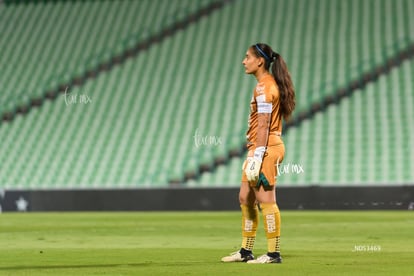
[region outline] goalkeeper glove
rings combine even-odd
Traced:
[[[247,163],[244,168],[247,178],[249,182],[257,182],[259,177],[259,174],[263,158],[266,148],[264,147],[259,147],[255,149],[253,157],[248,157],[245,163]]]

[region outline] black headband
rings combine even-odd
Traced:
[[[255,47],[260,54],[266,59],[266,61],[270,63],[272,60],[272,59],[267,56],[264,51],[260,48],[258,44],[256,44]]]

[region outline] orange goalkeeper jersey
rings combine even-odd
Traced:
[[[250,103],[250,112],[248,124],[248,128],[246,136],[247,140],[247,146],[249,150],[253,150],[256,146],[258,122],[258,113],[271,113],[271,119],[269,129],[269,137],[267,142],[267,146],[276,145],[282,142],[280,137],[282,130],[282,121],[281,116],[278,115],[280,103],[279,98],[279,89],[272,75],[269,74],[262,77],[257,84]]]

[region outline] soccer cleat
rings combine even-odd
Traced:
[[[252,260],[254,260],[254,257],[251,253],[243,256],[240,252],[241,251],[237,251],[237,252],[232,253],[228,256],[223,257],[221,260],[223,262],[246,262]]]
[[[263,255],[254,260],[250,260],[246,262],[249,264],[257,264],[274,263],[280,263],[282,262],[282,258],[280,257],[276,257],[276,258],[268,256],[266,253],[265,255]]]

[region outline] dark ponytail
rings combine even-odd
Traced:
[[[279,88],[280,94],[280,114],[285,120],[289,119],[295,107],[295,94],[294,87],[292,82],[291,77],[286,64],[282,57],[277,53],[273,52],[272,54],[273,62],[271,70],[272,70],[272,74]]]
[[[271,72],[279,88],[280,98],[279,116],[288,121],[295,107],[295,93],[293,83],[289,72],[286,64],[282,57],[277,53],[273,51],[269,45],[258,43],[260,44],[253,45],[252,48],[257,56],[265,58],[265,67],[268,72],[271,64]]]

